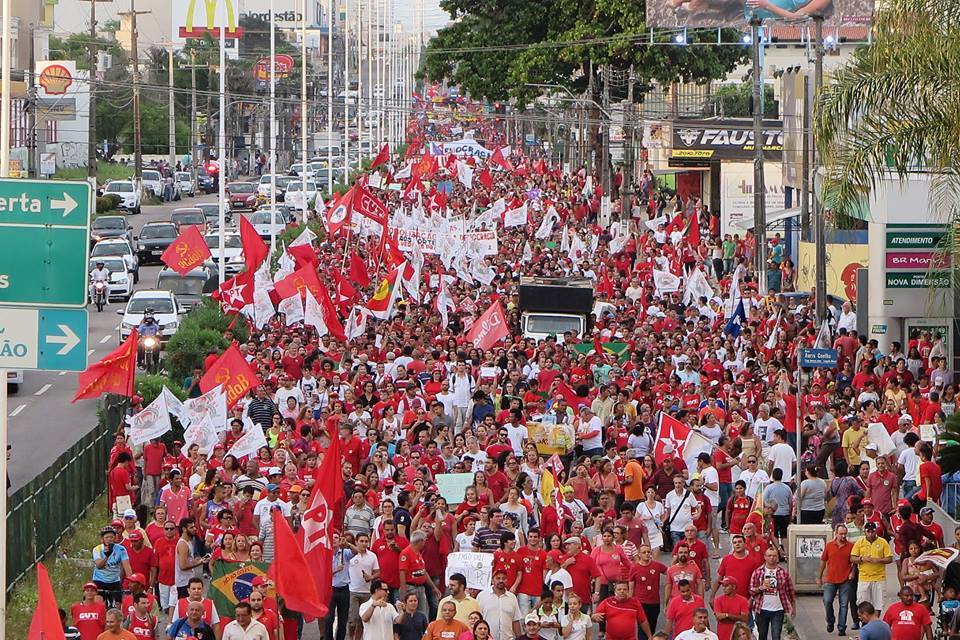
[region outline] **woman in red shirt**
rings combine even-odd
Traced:
[[[727,503],[726,510],[726,519],[728,523],[729,532],[732,534],[741,534],[745,523],[750,513],[752,506],[752,500],[745,495],[746,485],[742,480],[738,480],[734,486],[734,494]]]

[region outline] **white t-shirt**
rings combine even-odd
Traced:
[[[255,506],[253,514],[262,520],[270,517],[270,511],[273,506],[279,506],[281,509],[284,517],[290,517],[291,513],[291,506],[290,504],[279,499],[275,501],[271,501],[267,498],[260,499]]]
[[[675,490],[669,492],[665,501],[665,505],[670,514],[668,519],[673,519],[669,529],[673,532],[683,532],[686,526],[693,523],[693,517],[692,510],[698,503],[696,498],[691,492],[688,496],[686,489],[678,496]]]
[[[393,635],[393,623],[398,614],[393,604],[387,603],[382,607],[377,607],[369,621],[363,623],[363,640],[381,640],[384,638],[391,638]],[[374,607],[373,597],[359,606],[359,613],[362,617],[370,609]]]
[[[719,488],[719,478],[717,469],[711,466],[704,469],[699,473],[704,485],[704,493],[709,500],[712,507],[717,507],[720,501]],[[711,490],[705,487],[709,484],[717,484],[717,490]]]
[[[583,640],[586,636],[586,630],[592,627],[593,624],[589,616],[585,614],[581,614],[577,620],[571,624],[571,618],[570,614],[561,612],[559,615],[560,624],[565,628],[568,626],[572,626],[570,634],[563,636],[564,640]]]
[[[371,574],[375,571],[379,570],[379,564],[377,556],[369,550],[362,555],[356,554],[350,559],[348,567],[349,579],[349,589],[351,593],[355,593],[370,594],[370,581],[364,579],[363,573]]]
[[[586,423],[581,422],[578,431],[581,434],[586,434],[592,432],[596,432],[595,436],[580,441],[585,451],[602,448],[603,447],[602,438],[602,422],[600,418],[595,415]]]
[[[749,497],[755,496],[758,489],[761,485],[765,485],[770,482],[770,478],[766,471],[759,469],[755,472],[745,471],[741,472],[739,479],[744,481],[746,485],[746,495]]]
[[[763,598],[761,606],[761,610],[774,611],[781,611],[783,608],[779,592],[780,586],[776,578],[777,568],[769,569],[764,566],[764,581],[769,578],[772,584],[771,588],[763,591]],[[762,580],[761,586],[764,584]]]
[[[507,429],[509,439],[515,455],[519,456],[523,456],[523,441],[529,438],[528,430],[523,424],[515,425],[512,423],[508,423],[505,428]]]
[[[468,535],[465,531],[456,536],[456,541],[461,551],[473,551],[473,543],[474,535]]]
[[[782,442],[773,445],[767,453],[768,460],[772,462],[774,470],[780,468],[783,472],[783,482],[788,483],[793,479],[793,465],[796,461],[796,455],[793,448],[788,444]]]
[[[566,569],[561,568],[554,572],[546,571],[544,575],[544,583],[548,588],[555,582],[561,582],[565,589],[572,589],[573,586],[572,577]]]
[[[919,459],[913,447],[909,447],[900,454],[897,462],[904,467],[904,479],[908,481],[912,481],[916,482],[918,478]]]
[[[691,628],[676,635],[674,640],[719,640],[717,634],[707,628],[702,632],[697,632]]]
[[[769,444],[773,441],[773,433],[778,429],[784,429],[783,424],[777,419],[773,417],[770,417],[766,419],[757,419],[754,424],[754,430],[757,435],[764,443]]]

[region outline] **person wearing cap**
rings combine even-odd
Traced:
[[[864,537],[856,541],[851,551],[851,563],[859,567],[859,572],[856,599],[857,603],[867,601],[873,603],[879,610],[883,610],[884,596],[884,587],[886,580],[886,565],[893,563],[893,555],[889,545],[885,539],[878,537],[876,524],[872,522],[866,522],[863,527]]]
[[[712,603],[712,607],[717,620],[716,634],[719,640],[731,640],[734,626],[738,622],[747,623],[750,616],[750,604],[748,598],[738,593],[739,584],[737,578],[728,575],[719,582],[723,592],[714,596]]]
[[[272,481],[266,487],[266,496],[258,501],[253,511],[254,525],[259,531],[262,527],[262,524],[266,521],[270,520],[272,511],[274,507],[279,508],[285,518],[289,519],[291,516],[291,505],[279,498],[279,485]],[[273,479],[275,475],[280,475],[279,470],[271,467],[270,472],[277,471],[277,474],[271,474],[269,477]]]
[[[519,637],[523,640],[547,640],[540,634],[541,626],[541,622],[540,617],[536,612],[532,612],[523,617],[523,634]]]
[[[132,590],[130,583],[135,575],[144,579],[140,586],[150,591],[156,580],[157,566],[156,554],[153,549],[147,546],[145,536],[141,529],[134,529],[122,543],[127,551],[133,575],[129,576],[124,588]],[[124,609],[125,614],[130,613]]]
[[[493,573],[491,587],[480,592],[477,597],[477,601],[480,612],[483,617],[490,625],[491,637],[501,640],[513,640],[521,634],[521,624],[522,616],[516,595],[507,590],[506,579],[506,571],[499,569]]]
[[[934,507],[925,506],[921,508],[919,514],[920,524],[930,535],[932,539],[932,543],[928,543],[926,547],[938,548],[944,546],[944,533],[942,528],[938,523],[934,522]]]
[[[97,640],[98,636],[105,630],[105,619],[107,608],[103,600],[98,599],[99,586],[92,581],[84,584],[82,589],[83,593],[82,598],[79,602],[73,604],[71,608],[71,617],[80,634],[80,640]]]
[[[645,638],[651,638],[652,632],[643,607],[639,601],[629,595],[630,585],[625,581],[616,581],[613,586],[613,594],[597,604],[594,613],[591,617],[593,621],[605,625],[605,630],[607,637],[625,640],[636,640],[638,627],[645,634]]]
[[[121,587],[122,576],[133,573],[126,548],[116,542],[117,533],[111,525],[100,529],[101,543],[95,547],[92,552],[93,565],[92,582],[96,583],[105,602],[109,608],[120,604],[122,594]]]

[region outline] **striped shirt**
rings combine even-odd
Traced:
[[[247,415],[254,424],[259,424],[265,431],[272,423],[272,418],[274,414],[279,413],[277,406],[271,398],[264,398],[262,399],[256,398],[249,403],[247,410]]]
[[[501,528],[494,530],[484,527],[476,530],[473,541],[473,547],[481,552],[487,552],[491,553],[500,549],[501,540],[501,536],[505,529]]]

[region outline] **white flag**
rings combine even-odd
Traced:
[[[393,177],[396,180],[407,179],[411,178],[412,174],[412,164],[408,164],[394,174]]]
[[[533,256],[532,248],[530,244],[529,240],[527,240],[524,245],[521,259],[523,263],[528,263],[532,260]]]
[[[468,190],[472,189],[474,169],[466,162],[457,160],[455,165],[456,167],[458,181]]]
[[[592,174],[586,177],[585,183],[581,193],[584,196],[589,197],[593,197],[594,193],[593,177]]]
[[[421,272],[424,261],[424,256],[420,247],[419,243],[414,243],[410,264],[413,270],[412,276],[408,279],[403,277],[403,273],[400,274],[401,279],[404,287],[414,301],[418,303],[421,302],[420,292]]]
[[[536,239],[545,240],[552,234],[554,224],[561,218],[553,205],[551,205],[544,216],[535,234]]]
[[[311,244],[318,236],[311,230],[305,226],[302,232],[294,240],[290,242],[288,246],[292,247]],[[320,207],[315,207],[319,210]]]
[[[168,387],[164,386],[162,392],[167,406],[168,412],[178,419],[181,425],[185,428],[190,424],[190,418],[188,410],[184,404]]]
[[[570,232],[569,238],[568,257],[574,265],[578,265],[585,258],[586,252],[586,247],[577,231]]]
[[[285,314],[285,324],[289,326],[304,319],[304,309],[302,300],[300,294],[296,294],[280,301],[278,308],[279,313]]]
[[[223,385],[218,385],[199,397],[187,399],[184,404],[188,414],[190,425],[195,424],[207,419],[218,433],[226,430],[228,417],[227,404],[227,395],[223,390]]]
[[[780,321],[781,315],[779,311],[778,312],[774,325],[771,330],[769,337],[765,344],[765,348],[771,350],[775,348],[777,343],[778,336],[780,328]]]
[[[683,304],[688,305],[692,303],[696,304],[701,297],[706,297],[708,300],[714,296],[714,291],[702,271],[698,267],[688,276],[684,293]]]
[[[510,227],[525,226],[528,220],[528,202],[524,202],[522,206],[515,209],[510,210],[505,213],[504,222],[504,226],[508,228]]]
[[[569,227],[565,224],[562,231],[559,250],[562,252],[570,252],[570,236]]]
[[[219,442],[217,431],[214,426],[208,418],[206,417],[196,423],[192,424],[184,430],[183,440],[184,442],[184,449],[188,450],[192,445],[196,444],[200,453],[210,454]]]
[[[489,285],[492,282],[496,275],[495,270],[491,267],[481,258],[471,262],[471,275],[478,281],[485,285]]]
[[[441,329],[445,330],[449,323],[449,311],[455,310],[456,306],[452,298],[449,293],[446,283],[441,278],[440,290],[435,301],[436,308],[441,317],[442,322]]]
[[[366,308],[359,306],[354,306],[345,324],[345,333],[348,342],[352,341],[364,334],[365,332],[366,323],[369,312]]]
[[[323,317],[322,309],[310,290],[306,288],[306,300],[304,314],[304,325],[313,326],[316,328],[319,338],[329,333],[326,323]]]
[[[227,453],[227,455],[232,455],[238,459],[246,456],[253,455],[263,447],[268,446],[262,426],[258,424],[253,424],[249,417],[244,417],[243,419],[245,430],[238,440],[235,441],[233,445]]]
[[[130,427],[129,433],[131,441],[134,445],[141,445],[170,431],[172,427],[166,402],[165,395],[161,393],[157,398],[141,411],[133,416],[127,417],[126,421]]]
[[[621,226],[613,224],[612,229],[615,233],[609,243],[609,251],[611,255],[616,255],[622,252],[625,248],[629,237],[629,233],[625,232]]]
[[[654,284],[658,295],[679,291],[681,282],[680,277],[666,271],[662,271],[654,269],[653,274]]]
[[[291,256],[285,251],[284,251],[279,258],[278,269],[273,278],[274,283],[276,283],[294,272],[296,268],[295,262]]]
[[[656,232],[660,224],[665,224],[670,220],[667,216],[664,215],[657,218],[650,220],[644,222],[645,226],[652,231]]]
[[[275,310],[268,291],[264,288],[255,288],[253,297],[254,317],[254,321],[257,328],[261,329],[268,324],[275,314]]]

